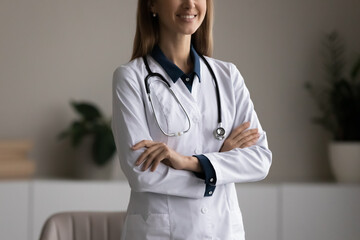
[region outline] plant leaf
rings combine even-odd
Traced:
[[[93,104],[86,102],[78,102],[72,101],[71,104],[75,111],[81,115],[84,120],[89,121],[93,121],[102,118],[102,114],[98,108]]]
[[[71,125],[71,132],[70,130],[71,138],[71,142],[73,147],[78,147],[81,142],[83,138],[83,137],[89,133],[88,131],[82,122],[76,121]]]
[[[93,147],[93,154],[94,160],[97,165],[101,166],[107,163],[113,155],[116,150],[114,139],[111,128],[109,126],[105,125],[97,125],[94,130],[95,134],[95,137]]]
[[[356,78],[359,72],[360,68],[360,56],[359,56],[352,68],[350,72],[350,76],[352,80],[356,80]]]

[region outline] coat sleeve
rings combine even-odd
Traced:
[[[233,83],[235,108],[235,118],[233,127],[236,127],[245,122],[250,121],[250,128],[258,128],[260,136],[257,144],[243,149],[238,148],[225,152],[219,152],[207,153],[203,154],[210,160],[215,170],[217,180],[216,185],[219,185],[234,182],[250,182],[262,180],[267,176],[272,160],[272,154],[268,147],[267,139],[265,131],[262,128],[259,121],[252,102],[250,98],[250,94],[238,69],[231,63],[230,69],[231,77]]]
[[[180,170],[175,170],[161,163],[154,172],[148,171],[141,171],[141,166],[135,166],[135,161],[145,149],[134,151],[130,149],[133,145],[143,140],[153,140],[150,133],[145,113],[145,104],[143,100],[141,87],[137,78],[142,78],[136,71],[125,66],[122,66],[115,70],[113,77],[113,107],[112,128],[119,158],[121,167],[127,178],[130,186],[133,191],[140,192],[149,192],[193,198],[204,198],[205,186],[204,180],[197,177],[192,172]]]

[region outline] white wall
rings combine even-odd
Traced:
[[[215,54],[218,58],[230,60],[237,65],[244,77],[249,89],[261,122],[268,134],[270,147],[273,151],[273,164],[268,180],[275,181],[299,181],[326,180],[331,178],[329,165],[326,159],[326,145],[328,137],[324,131],[311,123],[310,119],[318,113],[313,101],[303,87],[304,81],[309,80],[321,81],[323,74],[322,59],[320,53],[323,34],[335,29],[346,39],[347,48],[360,53],[360,29],[355,27],[355,23],[360,22],[360,2],[355,0],[304,0],[300,1],[296,0],[229,0],[227,1],[216,1],[215,38]]]
[[[1,0],[0,8],[0,138],[29,138],[34,140],[35,147],[31,157],[37,161],[37,177],[64,177],[71,174],[71,153],[67,142],[58,142],[55,137],[75,116],[68,104],[70,99],[93,101],[101,107],[106,115],[111,116],[111,81],[113,70],[130,57],[134,32],[136,0],[105,0],[101,1],[89,0],[46,1],[38,0]],[[270,146],[274,153],[273,166],[267,181],[307,181],[330,180],[331,176],[326,157],[327,134],[319,128],[311,124],[310,118],[317,113],[312,101],[302,87],[304,80],[320,80],[323,75],[320,54],[320,40],[323,34],[336,28],[346,40],[347,48],[359,52],[360,30],[357,25],[360,20],[360,2],[356,0],[223,0],[215,1],[215,57],[235,63],[243,74],[262,124],[268,135]]]

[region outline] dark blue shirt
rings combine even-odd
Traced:
[[[191,48],[190,53],[194,64],[194,68],[192,72],[188,73],[185,73],[165,56],[162,51],[158,45],[156,45],[153,49],[151,55],[162,67],[175,84],[179,78],[180,79],[181,79],[189,90],[191,93],[193,81],[196,74],[200,82],[200,58],[192,45]]]
[[[175,84],[178,79],[182,79],[182,80],[190,92],[191,92],[194,79],[195,75],[197,76],[200,82],[201,77],[200,74],[200,57],[192,45],[191,48],[190,53],[193,63],[194,63],[194,67],[193,71],[187,74],[185,73],[166,57],[158,45],[156,45],[151,52],[151,56],[158,62],[168,75]],[[204,196],[212,196],[215,190],[216,186],[216,173],[211,163],[208,158],[204,155],[193,155],[198,159],[203,171],[202,173],[195,173],[196,176],[200,178],[205,180],[206,187]]]

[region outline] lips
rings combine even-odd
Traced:
[[[178,15],[180,18],[185,19],[192,19],[196,17],[198,15]]]

